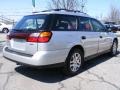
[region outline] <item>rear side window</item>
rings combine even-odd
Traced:
[[[78,22],[76,17],[67,15],[56,15],[54,25],[53,26],[53,30],[57,30],[60,31],[58,30],[68,31],[73,30],[77,30]]]
[[[93,29],[89,18],[85,17],[79,17],[79,30],[82,31],[93,31]]]

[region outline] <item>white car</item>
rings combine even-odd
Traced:
[[[29,16],[24,16],[22,20],[16,25],[8,35],[7,45],[4,47],[3,52],[4,57],[12,61],[25,65],[37,67],[42,67],[46,66],[46,67],[50,66],[54,67],[55,66],[59,66],[63,67],[63,70],[66,74],[73,75],[77,74],[81,69],[83,65],[84,62],[92,58],[108,52],[112,55],[116,55],[117,54],[118,42],[117,36],[113,33],[108,31],[104,26],[103,24],[102,24],[97,20],[84,13],[83,13],[76,11],[57,9],[58,10],[53,10],[41,12],[37,14],[27,15]]]
[[[120,25],[113,25],[118,28],[119,31],[120,29]]]
[[[4,23],[1,23],[0,21],[0,31],[4,33],[8,33],[11,28],[12,30],[12,25],[8,25]]]

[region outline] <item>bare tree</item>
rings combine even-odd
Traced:
[[[119,22],[120,20],[120,11],[117,7],[113,6],[111,6],[109,14],[107,18],[105,18],[109,21],[115,22]]]
[[[74,10],[79,10],[83,11],[83,10],[85,6],[85,1],[87,0],[48,0],[50,1],[49,4],[50,7],[48,8],[57,9],[61,9]]]

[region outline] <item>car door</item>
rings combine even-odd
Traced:
[[[110,33],[108,32],[106,32],[106,30],[104,26],[97,20],[95,19],[91,19],[91,20],[93,27],[94,31],[99,32],[99,48],[98,52],[103,52],[110,49],[112,44],[112,38],[110,37]]]
[[[93,29],[91,22],[91,19],[86,17],[80,17],[79,22],[79,29],[81,32],[80,31],[81,36],[81,40],[83,44],[83,46],[85,50],[85,57],[91,56],[92,55],[97,54],[98,50],[99,35],[99,32],[95,32]]]

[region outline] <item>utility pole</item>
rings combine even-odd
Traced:
[[[85,8],[83,1],[83,0],[82,1],[81,7],[82,13],[84,10],[84,6]]]
[[[36,12],[35,8],[36,4],[35,6],[35,0],[32,0],[32,3],[33,11],[31,12],[35,13]]]
[[[1,17],[1,21],[3,24],[4,20],[3,17],[4,19],[4,15],[2,13]]]
[[[88,0],[81,0],[81,12],[84,12],[85,5],[87,1]]]

